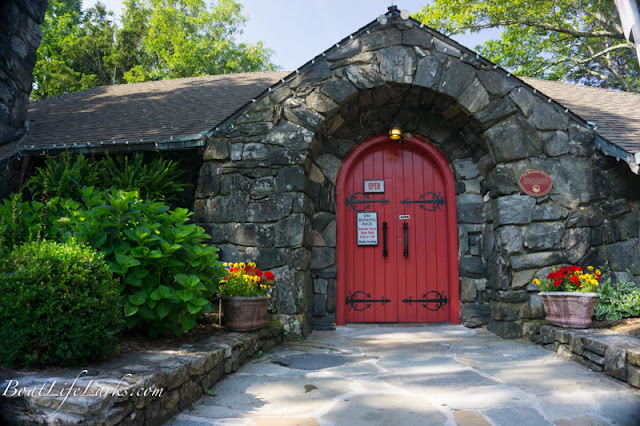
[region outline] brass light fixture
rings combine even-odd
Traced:
[[[401,143],[404,139],[400,125],[400,124],[397,120],[393,120],[390,126],[388,134],[390,139]]]

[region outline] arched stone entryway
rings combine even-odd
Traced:
[[[385,133],[393,120],[399,120],[406,135],[426,139],[446,158],[455,180],[457,215],[461,323],[472,326],[485,324],[503,336],[519,336],[522,321],[544,315],[531,279],[544,276],[551,267],[564,263],[594,262],[605,257],[615,260],[618,270],[629,263],[640,276],[640,268],[624,257],[638,252],[637,192],[622,190],[620,174],[600,152],[594,150],[593,135],[578,120],[521,81],[432,30],[390,12],[387,25],[375,21],[339,43],[261,95],[213,131],[207,143],[195,207],[196,221],[206,227],[225,259],[252,260],[277,274],[277,297],[271,308],[291,335],[307,334],[309,327],[331,328],[335,321],[337,288],[336,241],[336,186],[339,169],[351,151],[374,135]],[[523,172],[533,168],[545,170],[555,180],[551,194],[537,199],[521,194],[516,181]]]

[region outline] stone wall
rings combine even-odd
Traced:
[[[400,120],[403,131],[419,136],[436,146],[450,162],[456,183],[459,241],[461,322],[472,327],[487,324],[490,329],[505,337],[520,337],[523,320],[542,316],[542,306],[529,282],[546,274],[552,266],[568,263],[602,265],[606,260],[615,272],[629,269],[638,276],[638,200],[640,196],[640,180],[624,165],[608,158],[595,149],[593,134],[560,108],[516,78],[469,52],[464,52],[434,32],[390,14],[390,24],[373,24],[314,59],[312,64],[271,89],[232,119],[223,124],[208,141],[195,202],[196,220],[209,230],[227,260],[254,260],[261,268],[273,270],[278,280],[277,296],[270,309],[284,318],[291,318],[291,328],[306,333],[308,327],[331,328],[336,318],[336,202],[336,181],[343,161],[355,146],[374,135],[386,132],[392,120]],[[544,169],[555,181],[551,194],[537,199],[520,193],[517,183],[520,174],[529,169]]]
[[[12,139],[14,135],[22,129],[26,119],[27,107],[32,84],[32,73],[36,60],[36,51],[39,45],[42,35],[39,25],[43,22],[47,4],[47,0],[5,0],[0,3],[0,144]]]
[[[0,395],[0,423],[7,425],[54,424],[137,425],[155,425],[163,423],[189,407],[209,391],[221,377],[237,370],[244,363],[281,343],[283,338],[281,326],[272,324],[260,330],[248,333],[231,333],[210,337],[199,342],[179,347],[170,347],[133,354],[101,364],[90,366],[85,370],[69,369],[52,373],[40,372],[3,374],[10,378],[1,385],[6,395]]]
[[[640,343],[637,338],[630,336],[601,333],[596,333],[592,330],[579,330],[565,329],[544,323],[532,322],[525,322],[523,329],[523,338],[543,346],[548,349],[556,352],[564,357],[575,361],[595,371],[603,371],[610,376],[627,383],[636,388],[640,388]]]

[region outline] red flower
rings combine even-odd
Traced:
[[[579,281],[578,276],[577,278],[574,274],[574,276],[569,277],[569,281],[575,284],[577,284]]]
[[[558,287],[562,284],[562,280],[556,279],[554,282],[554,286]]]
[[[253,271],[258,277],[262,277],[263,275],[263,273],[258,269],[254,269]]]
[[[264,276],[268,281],[272,281],[274,280],[274,276],[273,273],[269,272],[265,272],[264,275]]]

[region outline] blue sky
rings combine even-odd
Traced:
[[[248,18],[243,35],[237,40],[251,42],[263,41],[264,45],[275,52],[271,60],[283,70],[294,70],[334,44],[387,11],[387,7],[393,4],[412,13],[421,9],[429,0],[404,0],[400,1],[380,0],[238,0],[244,7],[243,12]],[[498,31],[485,31],[481,34],[454,37],[458,42],[471,49],[488,38],[497,37]],[[119,14],[123,7],[122,0],[102,0],[109,10]],[[84,0],[84,9],[94,5],[95,0]]]

